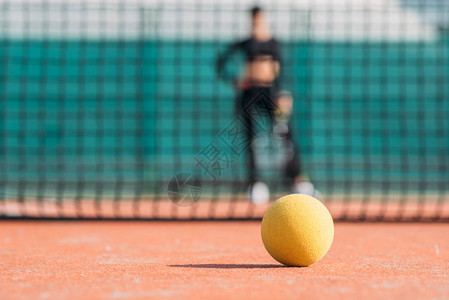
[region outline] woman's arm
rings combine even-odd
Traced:
[[[241,42],[238,42],[231,45],[220,55],[218,57],[215,64],[215,69],[217,77],[231,83],[231,84],[235,84],[237,78],[228,73],[226,69],[226,65],[229,59],[232,55],[243,47],[245,41]]]
[[[275,77],[274,84],[273,84],[276,89],[279,90],[281,89],[282,71],[282,60],[279,42],[275,41],[273,47],[273,65]]]

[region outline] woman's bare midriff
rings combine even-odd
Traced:
[[[253,61],[247,62],[246,65],[245,80],[254,83],[269,86],[271,85],[278,75],[279,71],[279,62],[274,61],[270,58],[266,58],[262,57],[257,59]]]

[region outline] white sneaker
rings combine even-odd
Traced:
[[[306,181],[302,181],[293,185],[292,190],[293,193],[302,194],[304,194],[319,199],[322,197],[321,193],[317,190],[316,190],[314,186],[311,182]]]
[[[263,204],[269,202],[270,198],[270,194],[268,186],[265,183],[261,182],[256,182],[251,186],[249,188],[249,194],[251,203],[256,204]]]

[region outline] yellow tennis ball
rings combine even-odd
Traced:
[[[261,226],[261,234],[263,243],[267,251],[274,259],[283,264],[289,266],[308,266],[320,260],[327,253],[331,246],[334,235],[334,226],[332,217],[327,208],[318,200],[310,196],[299,194],[291,194],[283,197],[273,203],[264,215]]]

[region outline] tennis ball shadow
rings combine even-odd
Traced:
[[[170,267],[192,268],[200,268],[221,269],[254,269],[252,268],[258,269],[279,268],[288,268],[288,266],[286,266],[278,264],[186,264],[182,265],[167,265]]]

